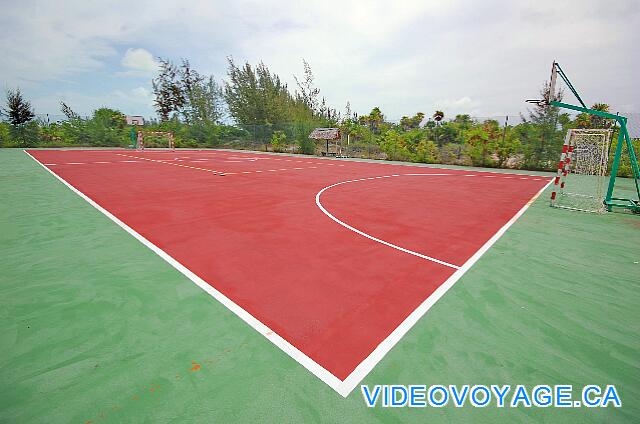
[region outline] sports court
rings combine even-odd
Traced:
[[[430,306],[483,254],[551,180],[535,175],[453,170],[221,151],[155,151],[56,150],[26,152],[37,161],[155,251],[297,361],[345,397]]]
[[[269,421],[419,421],[442,414],[442,410],[373,410],[364,407],[358,384],[494,382],[616,384],[623,400],[637,396],[637,339],[621,322],[634,323],[637,298],[637,217],[619,213],[603,215],[568,212],[548,207],[553,174],[407,165],[220,150],[6,150],[2,152],[3,208],[5,317],[2,334],[10,353],[0,369],[7,385],[2,394],[4,416],[14,421],[130,422],[188,420],[250,420],[260,416]],[[513,409],[452,408],[445,412],[452,420],[490,422],[547,418],[551,420],[626,421],[637,412],[632,399],[619,409]]]

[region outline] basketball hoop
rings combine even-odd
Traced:
[[[527,103],[535,104],[538,106],[544,107],[545,106],[549,106],[549,102],[547,100],[543,99],[528,99],[524,101]]]

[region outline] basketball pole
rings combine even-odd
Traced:
[[[613,120],[619,124],[620,128],[618,135],[616,150],[611,170],[608,188],[604,203],[608,211],[612,211],[613,208],[624,208],[629,209],[636,213],[640,212],[640,187],[639,183],[640,175],[640,170],[633,146],[627,130],[627,118],[617,114],[616,115],[609,113],[556,101],[551,101],[550,105],[604,118]],[[622,154],[622,150],[623,144],[626,144],[629,153],[630,161],[638,199],[623,198],[613,197],[613,192]]]

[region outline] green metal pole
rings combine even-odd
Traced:
[[[555,101],[549,102],[553,106],[559,107],[598,116],[609,119],[615,120],[619,122],[623,119],[626,121],[626,118],[622,116],[596,110],[573,105]]]
[[[622,147],[625,141],[622,129],[623,129],[622,124],[619,132],[616,149],[611,171],[610,176],[608,188],[605,200],[605,204],[610,212],[611,210],[611,206],[613,191],[621,157]]]
[[[137,140],[135,127],[132,127],[131,130],[130,135],[131,141],[131,145],[134,149],[138,147],[136,146]]]
[[[550,105],[593,115],[608,119],[615,120],[620,126],[618,137],[618,142],[610,175],[609,183],[604,203],[609,211],[614,207],[628,208],[635,212],[640,212],[640,186],[638,181],[640,178],[640,168],[627,128],[627,118],[622,116],[587,108],[555,101],[551,101]],[[613,197],[613,192],[622,154],[622,146],[626,143],[637,193],[639,199],[621,198]]]
[[[627,144],[627,148],[630,156],[630,160],[631,166],[633,173],[638,198],[640,201],[640,188],[639,184],[640,174],[640,169],[632,142],[627,129],[626,124],[623,129],[624,129],[624,134]]]

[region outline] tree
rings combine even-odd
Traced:
[[[160,65],[159,75],[151,81],[155,97],[154,104],[159,117],[162,122],[167,121],[171,113],[180,111],[185,104],[186,100],[185,94],[183,89],[184,83],[181,83],[179,75],[179,68],[168,59],[158,58]]]
[[[578,128],[583,129],[590,128],[591,126],[591,115],[590,115],[586,113],[581,113],[576,116],[576,117],[574,121],[575,126]]]
[[[412,129],[418,128],[424,119],[425,115],[423,112],[418,112],[417,114],[410,118],[406,116],[403,116],[400,121],[400,126],[404,131],[408,131]]]
[[[128,130],[125,128],[126,124],[126,117],[119,111],[108,108],[100,108],[94,111],[92,118],[86,121],[86,125],[83,130],[87,135],[87,142],[92,145],[99,146],[119,146],[128,142]]]
[[[22,125],[32,120],[35,116],[30,102],[24,99],[19,88],[15,90],[7,90],[6,95],[6,103],[7,107],[3,109],[4,114],[8,117],[11,124],[16,125]]]
[[[238,67],[230,56],[228,62],[228,73],[229,81],[225,82],[224,95],[232,118],[241,125],[261,125],[286,122],[296,113],[301,116],[300,109],[305,110],[308,116],[312,116],[311,110],[301,102],[297,103],[288,91],[286,84],[282,83],[278,75],[272,74],[265,64],[261,63],[254,69],[249,63],[245,63],[242,67]]]
[[[223,91],[212,75],[208,77],[192,84],[186,94],[188,107],[183,111],[183,115],[187,123],[219,124],[222,120],[224,116],[224,104]]]
[[[60,101],[61,112],[66,116],[69,121],[73,121],[74,120],[79,119],[79,115],[74,111],[73,111],[71,107],[67,105],[64,101]]]
[[[465,132],[465,143],[468,147],[467,149],[470,157],[474,165],[489,166],[494,164],[492,156],[496,150],[498,142],[501,137],[498,121],[493,120],[485,120],[482,125],[477,125]]]
[[[320,91],[319,88],[315,87],[313,74],[310,66],[306,60],[302,59],[304,71],[304,75],[301,81],[297,76],[293,75],[300,92],[298,93],[304,105],[311,110],[314,115],[318,115],[320,111],[320,103],[318,99]]]
[[[412,160],[413,157],[412,153],[409,149],[406,140],[396,130],[389,130],[381,137],[380,146],[381,150],[386,154],[388,160],[398,160],[403,161]]]
[[[212,76],[203,75],[193,68],[187,59],[181,59],[181,64],[177,66],[167,59],[160,58],[160,68],[158,76],[152,82],[155,98],[155,104],[157,112],[162,122],[168,122],[171,114],[177,114],[184,123],[191,124],[206,125],[219,123],[224,118],[224,102],[222,89]]]
[[[280,130],[277,130],[273,132],[270,143],[274,152],[281,152],[285,151],[287,138],[286,133]]]
[[[384,122],[384,116],[379,107],[374,107],[368,115],[359,117],[359,121],[360,125],[368,126],[371,131],[375,134],[380,134],[381,127]]]
[[[470,116],[471,115],[465,114],[457,114],[454,119],[453,122],[459,125],[463,130],[471,127],[473,123],[473,121]]]
[[[436,140],[436,144],[440,145],[438,127],[441,121],[443,120],[444,116],[444,112],[438,110],[437,109],[433,115],[433,119],[435,120],[436,126],[435,130]]]
[[[525,145],[525,166],[531,169],[545,169],[550,168],[555,161],[560,147],[563,141],[562,132],[557,130],[560,117],[559,108],[549,105],[548,102],[542,102],[534,106],[533,110],[529,110],[528,117],[522,117],[524,121],[529,121],[533,124],[532,128],[534,132],[532,139],[526,138],[521,140],[532,144]],[[549,82],[545,82],[540,90],[540,94],[544,100],[548,100],[552,98],[557,101],[561,101],[564,93],[560,90],[552,95]]]
[[[495,144],[495,152],[498,159],[497,165],[502,168],[507,166],[509,160],[512,156],[518,149],[520,142],[516,134],[511,127],[506,127],[502,137],[498,137]]]
[[[428,163],[437,163],[439,150],[435,143],[433,141],[421,140],[416,147],[416,152],[415,159],[417,162]]]
[[[599,129],[606,129],[612,127],[612,120],[604,118],[594,115],[590,115],[591,127]],[[605,103],[596,103],[591,106],[591,109],[603,112],[610,112],[610,106]]]

